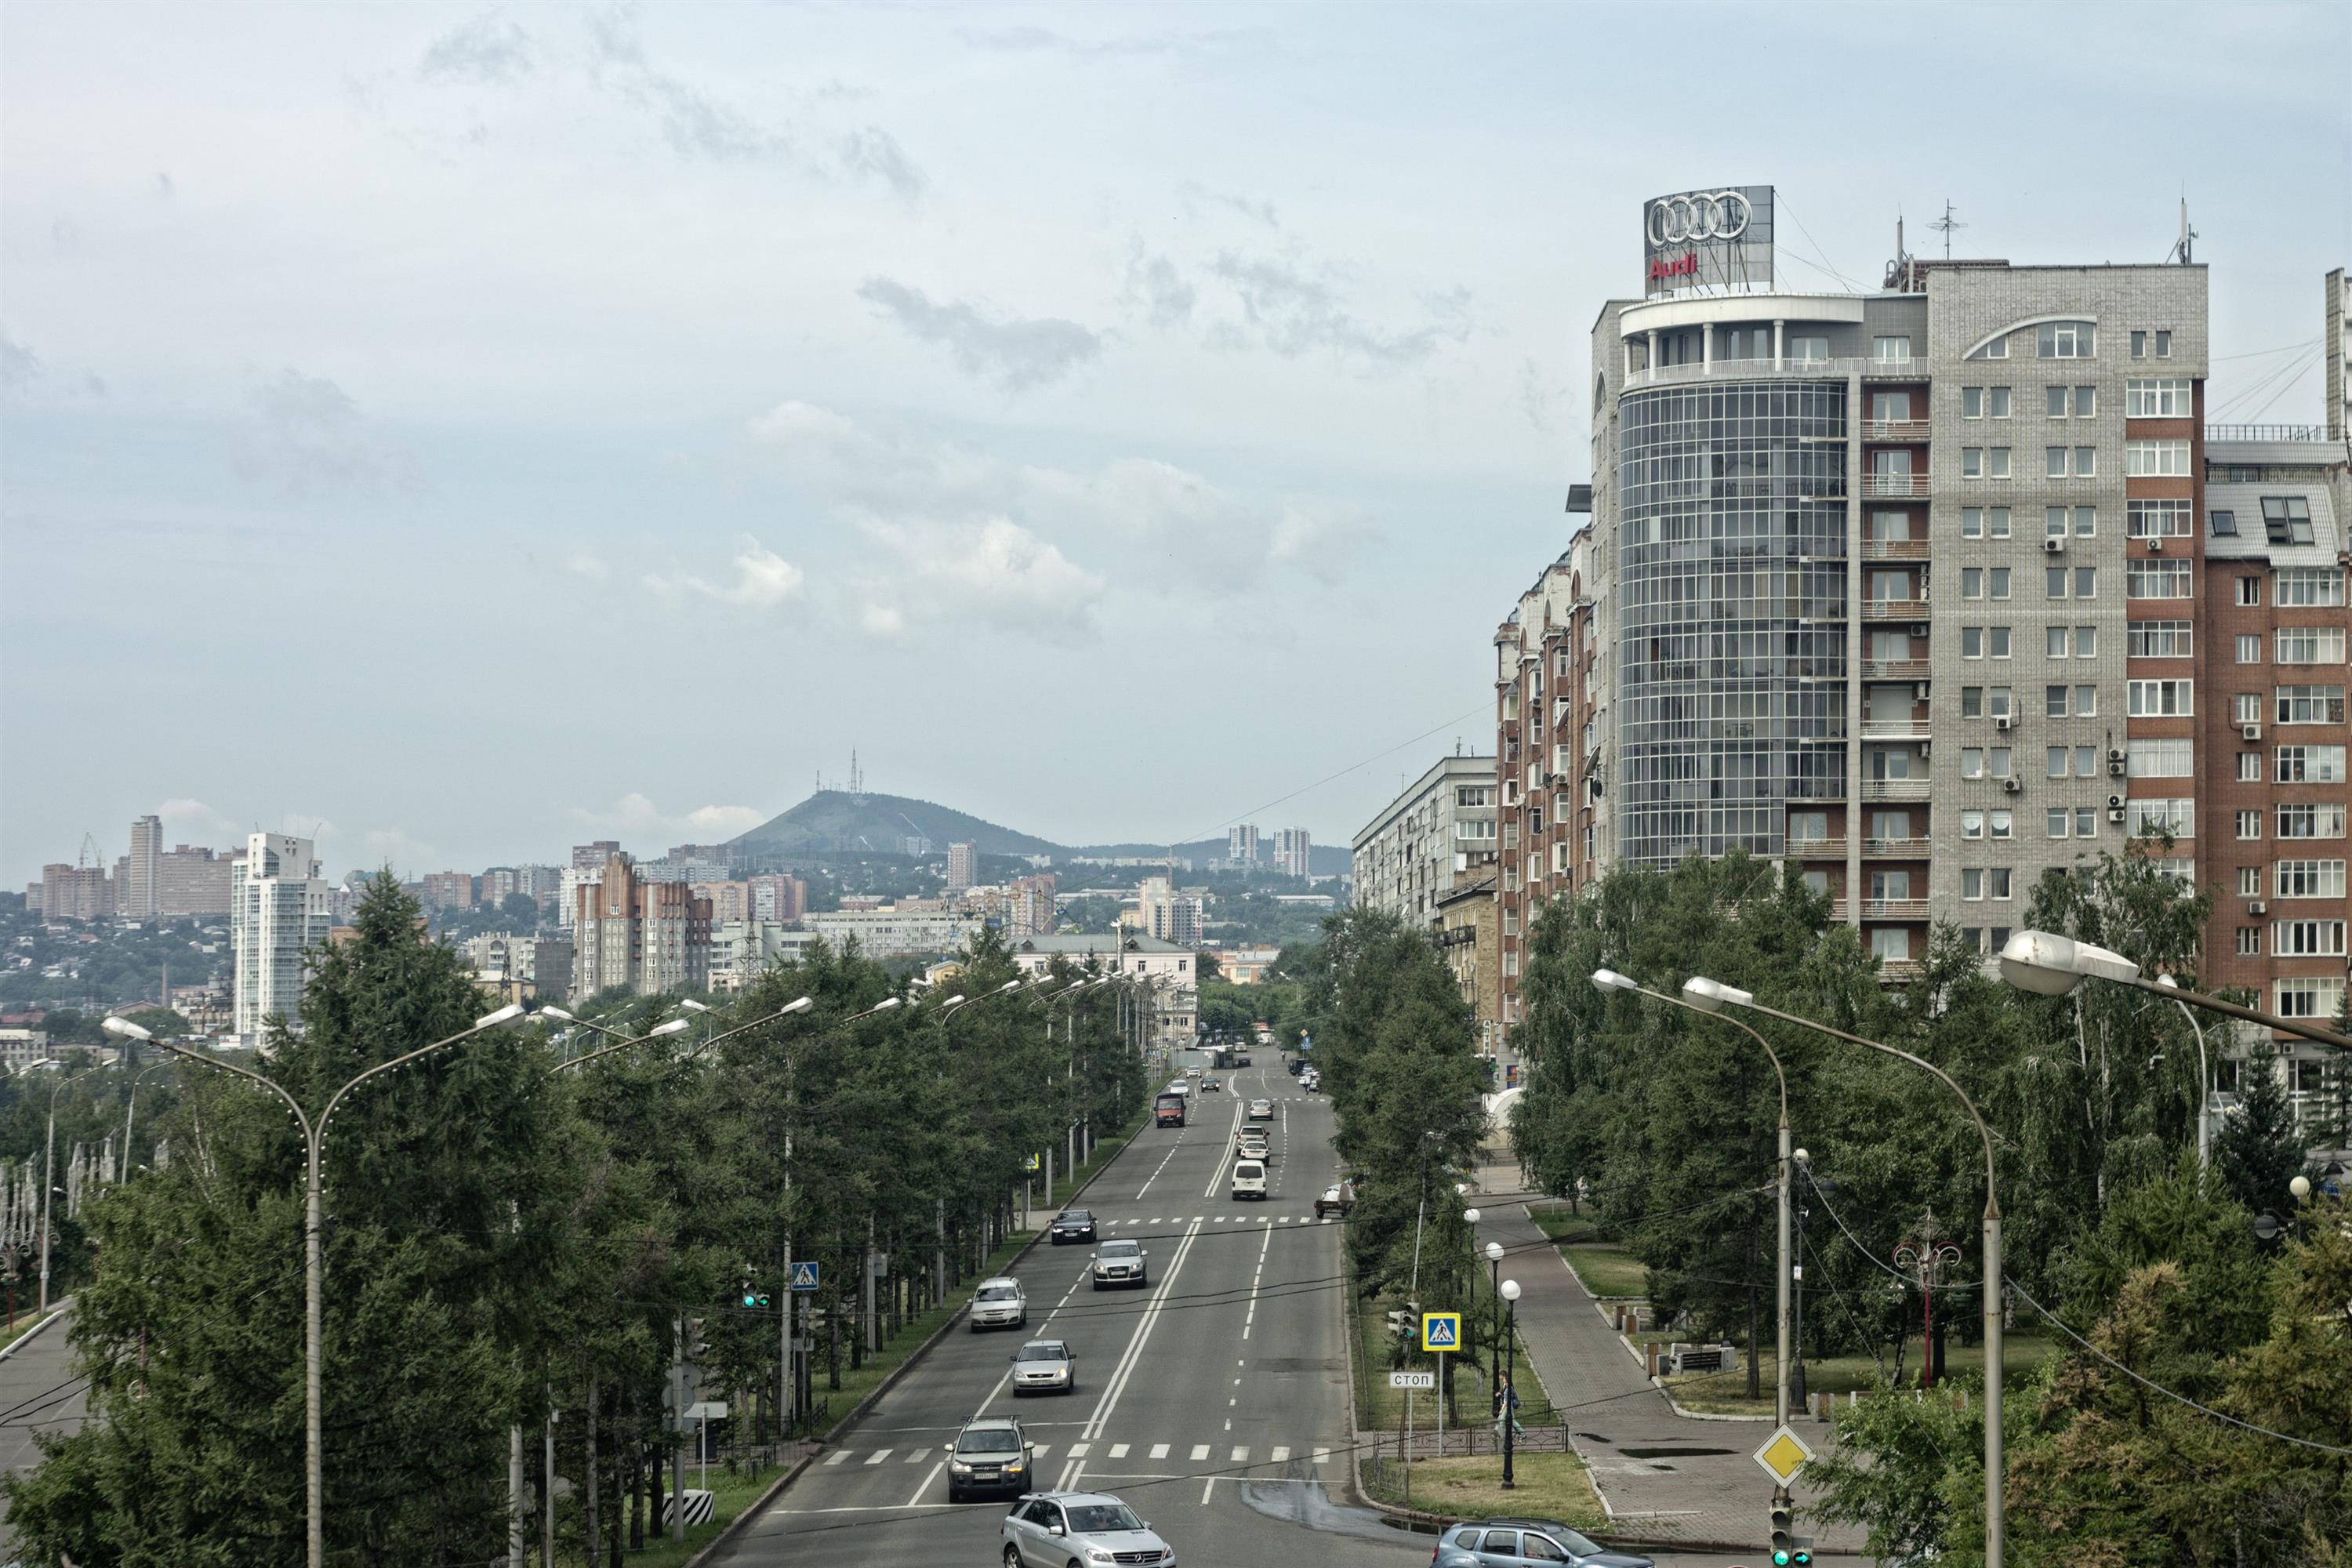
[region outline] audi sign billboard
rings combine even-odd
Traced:
[[[1773,187],[1763,185],[1689,192],[1654,198],[1643,205],[1645,296],[1737,291],[1773,286]]]

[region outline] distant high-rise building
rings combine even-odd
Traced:
[[[1007,933],[1013,939],[1052,934],[1057,923],[1056,877],[1047,873],[1016,879],[1008,886],[1005,915]]]
[[[571,853],[571,868],[575,871],[601,874],[603,868],[613,856],[621,853],[621,845],[616,841],[595,841],[588,844],[574,846]]]
[[[259,1045],[266,1020],[276,1015],[294,1025],[304,987],[306,951],[326,942],[332,924],[330,884],[321,877],[313,840],[257,831],[248,836],[245,858],[232,865],[230,929],[235,980],[234,1032],[247,1043]]]
[[[113,889],[103,866],[81,867],[59,862],[43,867],[41,910],[47,920],[90,921],[100,919],[111,912]]]
[[[209,847],[193,847],[183,843],[158,856],[153,913],[159,916],[191,916],[226,915],[232,909],[232,868],[238,857],[234,854],[217,854]]]
[[[1139,890],[1139,923],[1147,935],[1179,945],[1191,945],[1200,942],[1202,913],[1202,899],[1181,891],[1164,876],[1146,877]]]
[[[477,900],[475,879],[471,874],[457,871],[426,874],[424,879],[423,901],[429,909],[461,910],[474,907]]]
[[[709,983],[711,945],[711,904],[684,882],[648,880],[625,853],[610,856],[597,882],[577,887],[573,910],[574,948],[574,994],[583,997],[617,985],[639,994],[705,989]]]
[[[519,890],[517,873],[512,867],[493,867],[487,869],[477,878],[477,898],[480,904],[494,908],[502,905],[505,900]]]
[[[117,891],[118,912],[135,918],[149,918],[160,912],[158,889],[161,855],[162,824],[158,816],[151,815],[136,817],[131,826],[130,849]]]
[[[688,884],[694,896],[709,900],[712,907],[711,917],[714,922],[741,921],[751,918],[752,893],[748,881],[728,879],[724,880],[698,880]]]
[[[1278,829],[1275,835],[1273,862],[1276,872],[1304,880],[1310,876],[1311,841],[1307,829],[1293,827]]]
[[[948,891],[961,891],[974,886],[978,880],[978,859],[975,844],[969,842],[953,842],[949,845],[946,885]]]
[[[1243,824],[1229,826],[1227,861],[1236,868],[1256,863],[1260,858],[1260,840],[1258,829],[1255,825]]]
[[[807,883],[796,877],[779,873],[754,876],[747,879],[751,893],[751,919],[781,923],[797,922],[808,910]]]

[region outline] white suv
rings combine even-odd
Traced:
[[[1233,1168],[1231,1182],[1231,1197],[1236,1201],[1252,1198],[1265,1201],[1269,1194],[1266,1167],[1262,1160],[1244,1158],[1236,1161]]]

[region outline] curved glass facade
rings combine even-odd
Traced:
[[[1619,849],[1626,859],[1664,868],[1694,852],[1716,857],[1738,847],[1763,857],[1781,855],[1789,800],[1845,798],[1847,384],[1842,380],[1759,379],[1633,392],[1621,398],[1618,700]]]

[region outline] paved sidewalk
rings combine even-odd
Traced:
[[[1700,1419],[1678,1415],[1599,1310],[1596,1301],[1529,1215],[1516,1163],[1497,1163],[1480,1169],[1481,1241],[1499,1241],[1507,1248],[1522,1293],[1516,1309],[1519,1334],[1549,1398],[1559,1410],[1618,1531],[1644,1540],[1721,1542],[1763,1548],[1768,1542],[1771,1479],[1750,1457],[1772,1431],[1769,1421]],[[1801,1510],[1799,1530],[1813,1536],[1820,1551],[1859,1554],[1864,1538],[1858,1530],[1806,1522]],[[1793,1424],[1810,1445],[1826,1443],[1829,1428],[1818,1420],[1800,1419]]]

